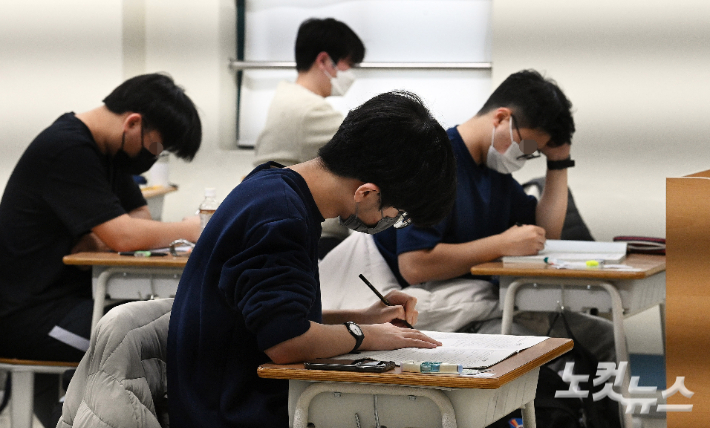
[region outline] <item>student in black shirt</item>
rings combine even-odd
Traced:
[[[199,149],[201,139],[201,123],[194,104],[169,76],[158,74],[148,74],[128,79],[103,100],[104,105],[83,113],[65,113],[36,137],[19,160],[7,184],[0,205],[0,357],[63,361],[79,361],[88,346],[92,308],[90,271],[62,264],[63,256],[80,251],[101,250],[127,251],[168,246],[171,241],[181,238],[196,241],[201,231],[197,217],[174,223],[152,221],[144,198],[131,176],[148,170],[163,149],[190,161]],[[36,393],[56,402],[56,382],[48,382],[47,375],[38,375]],[[47,425],[47,410],[38,396],[34,407],[42,422]]]

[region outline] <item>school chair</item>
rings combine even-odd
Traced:
[[[0,358],[0,370],[8,371],[11,378],[12,391],[11,404],[11,428],[31,428],[33,419],[34,383],[34,377],[35,373],[53,374],[61,374],[67,370],[75,368],[79,364],[74,362],[64,362]],[[6,395],[10,391],[5,391]]]

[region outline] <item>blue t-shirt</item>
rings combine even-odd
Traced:
[[[168,340],[168,392],[171,427],[288,427],[288,382],[284,380],[262,379],[257,376],[257,366],[270,361],[264,350],[304,333],[310,328],[310,321],[322,322],[322,314],[318,269],[317,247],[323,219],[304,179],[293,170],[273,167],[271,163],[258,166],[225,199],[210,220],[192,252],[180,281],[172,310]]]
[[[464,243],[484,238],[501,233],[517,223],[535,224],[536,198],[526,194],[519,183],[509,174],[502,174],[488,168],[483,164],[476,164],[456,128],[452,127],[447,131],[457,163],[457,189],[456,200],[451,213],[441,222],[435,226],[426,228],[411,226],[401,229],[390,228],[373,236],[377,247],[402,286],[406,288],[409,284],[402,277],[398,267],[397,256],[406,252],[431,249],[440,243]]]

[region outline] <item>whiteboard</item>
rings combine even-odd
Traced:
[[[294,61],[294,44],[299,24],[310,17],[331,17],[343,21],[355,31],[366,46],[365,62],[491,62],[491,0],[246,0],[245,61]],[[405,89],[418,94],[445,128],[459,124],[475,114],[491,91],[491,70],[387,70],[355,69],[356,81],[344,97],[327,97],[328,101],[343,114],[377,94],[395,89]],[[264,125],[268,108],[278,82],[282,80],[296,81],[295,70],[249,70],[243,72],[239,113],[239,147],[252,147]]]

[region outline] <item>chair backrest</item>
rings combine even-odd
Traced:
[[[112,425],[111,426],[161,428],[168,410],[164,405],[167,389],[166,363],[167,353],[167,338],[170,314],[173,298],[127,303],[114,308],[101,318],[91,338],[89,349],[80,363],[67,391],[61,418],[57,428]]]

